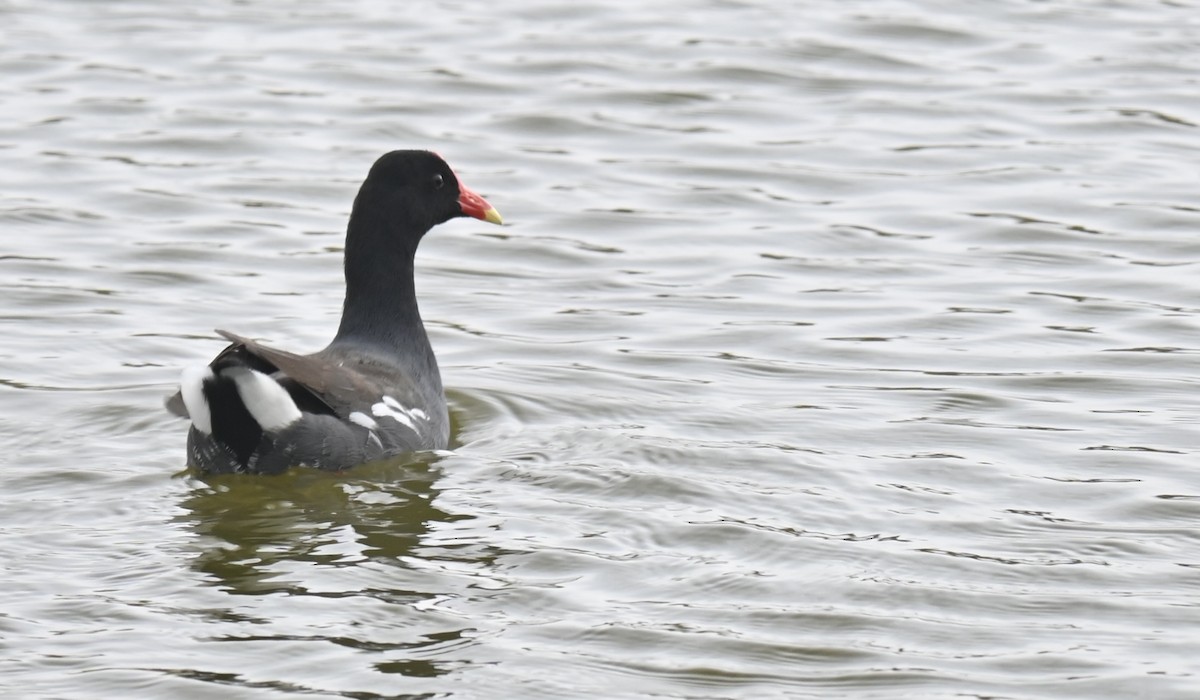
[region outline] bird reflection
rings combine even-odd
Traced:
[[[436,457],[417,463],[412,456],[360,466],[343,474],[296,468],[285,474],[263,478],[230,475],[194,476],[196,487],[180,504],[186,512],[177,518],[202,537],[197,541],[200,550],[193,567],[216,585],[232,594],[255,595],[278,593],[333,596],[374,594],[391,600],[428,598],[430,594],[400,591],[336,590],[339,579],[322,575],[335,569],[371,562],[397,564],[410,555],[432,523],[462,519],[435,507]]]

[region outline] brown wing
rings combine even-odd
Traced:
[[[335,412],[344,418],[352,411],[361,409],[363,397],[380,396],[381,390],[377,383],[356,369],[313,355],[306,356],[267,347],[253,340],[217,328],[218,334],[235,344],[243,347],[251,354],[271,364],[292,380],[306,388]]]
[[[186,418],[191,418],[183,401],[181,392],[177,391],[176,393],[164,399],[164,405],[169,412],[177,417]]]

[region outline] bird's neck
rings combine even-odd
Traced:
[[[416,297],[414,280],[415,236],[410,244],[405,241],[411,237],[387,229],[385,222],[366,220],[358,212],[352,214],[346,244],[344,263],[346,283],[346,293],[340,325],[332,345],[349,344],[371,349],[400,363],[406,371],[420,375],[438,377],[437,364],[420,315]]]

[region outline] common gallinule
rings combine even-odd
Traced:
[[[209,365],[183,371],[180,391],[166,401],[169,411],[192,420],[186,448],[188,464],[205,472],[277,473],[299,465],[339,471],[371,460],[414,451],[445,449],[449,435],[449,419],[438,365],[420,316],[414,288],[414,256],[420,240],[433,227],[456,217],[469,216],[500,225],[502,219],[494,207],[461,184],[453,171],[438,155],[425,151],[393,151],[382,156],[372,166],[355,199],[347,230],[344,258],[346,293],[340,325],[332,342],[321,351],[306,356],[274,349],[233,333],[216,331],[231,342]]]

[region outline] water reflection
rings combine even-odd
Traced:
[[[461,519],[434,506],[438,491],[434,486],[439,473],[432,459],[414,463],[411,456],[362,466],[344,474],[298,468],[277,477],[253,478],[237,475],[194,476],[197,486],[180,504],[187,512],[178,518],[198,534],[201,549],[193,567],[226,592],[242,595],[281,593],[332,596],[373,594],[389,600],[426,598],[430,595],[402,591],[330,590],[330,581],[321,572],[374,561],[394,564],[409,556],[434,522],[451,522]]]
[[[419,553],[434,526],[465,519],[434,506],[440,473],[435,456],[414,462],[411,456],[361,466],[342,474],[301,468],[275,477],[250,478],[243,475],[188,475],[195,487],[180,502],[184,512],[175,519],[195,534],[191,566],[208,583],[226,593],[254,598],[233,607],[250,606],[255,613],[225,633],[206,637],[217,645],[258,650],[265,665],[276,648],[308,648],[348,672],[373,695],[393,682],[383,679],[403,676],[409,684],[443,676],[468,663],[465,659],[428,658],[461,646],[468,631],[459,620],[436,611],[436,599],[453,594],[446,580],[424,569],[425,558]],[[213,677],[188,677],[222,685],[269,687],[294,693],[300,687],[311,692],[330,680],[318,673],[301,687],[292,680],[251,680],[248,676],[223,674]],[[420,692],[401,697],[430,697]]]

